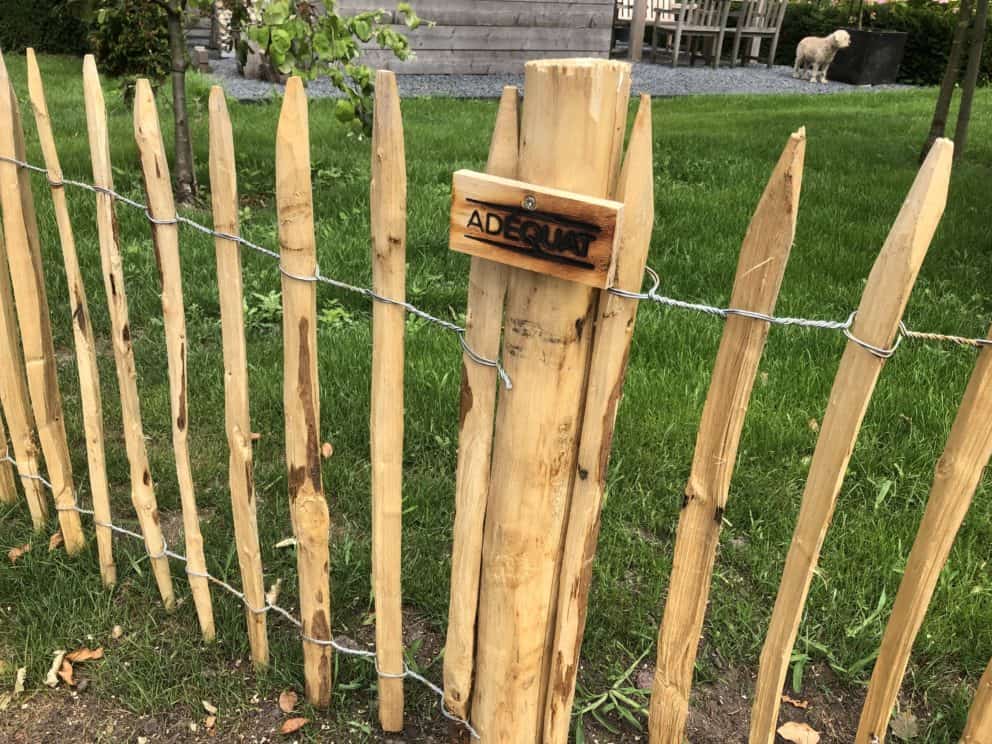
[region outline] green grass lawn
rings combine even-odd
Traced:
[[[668,295],[716,304],[727,303],[746,223],[788,134],[805,124],[809,140],[797,238],[778,304],[780,314],[844,319],[857,304],[868,272],[914,176],[935,90],[876,94],[681,98],[654,102],[656,219],[650,259]],[[96,642],[109,648],[106,661],[86,668],[92,694],[142,715],[180,711],[202,719],[199,700],[211,700],[227,718],[302,681],[300,644],[291,626],[271,617],[272,669],[258,678],[232,662],[248,658],[241,606],[214,591],[219,643],[203,647],[180,566],[174,566],[181,605],[173,616],[162,612],[140,543],[117,541],[119,585],[112,593],[102,590],[93,545],[77,560],[47,549],[46,533],[21,560],[0,567],[0,689],[9,690],[16,667],[28,667],[29,689],[38,690],[54,650]],[[952,418],[975,360],[974,351],[908,342],[885,368],[846,478],[796,646],[798,668],[833,668],[829,683],[856,713]],[[708,317],[644,306],[640,315],[615,442],[580,675],[583,701],[609,687],[638,656],[651,662],[670,566],[675,527],[722,323]],[[730,668],[754,671],[796,516],[810,456],[844,341],[837,332],[772,329],[741,444],[696,677],[704,689]],[[441,678],[435,648],[445,629],[456,451],[460,350],[453,335],[415,321],[408,325],[403,569],[405,603],[425,638],[417,658],[433,679]],[[324,472],[332,517],[332,598],[336,633],[367,638],[370,611],[369,405],[370,309],[365,299],[319,288],[322,437],[335,446]],[[959,735],[975,683],[992,653],[992,501],[986,478],[962,529],[916,645],[902,691],[922,721],[920,741],[945,742]],[[447,212],[452,171],[484,166],[495,101],[404,100],[409,182],[408,289],[411,301],[443,317],[463,317],[469,259],[447,250]],[[982,336],[992,318],[992,238],[988,186],[992,181],[992,90],[978,93],[966,161],[957,166],[948,208],[907,310],[906,322],[915,327]],[[213,242],[186,229],[182,244],[188,324],[191,446],[210,571],[239,584],[227,485],[219,318]],[[278,272],[268,258],[244,255],[253,430],[262,433],[256,449],[259,524],[267,583],[283,577],[282,604],[295,604],[295,556],[273,545],[290,533],[284,469]],[[359,284],[370,283],[368,204],[369,144],[336,124],[331,101],[310,106],[319,263],[326,274]],[[140,212],[118,209],[146,435],[164,523],[179,524],[179,502],[172,457],[163,327],[148,226]],[[133,524],[91,193],[68,192],[98,340],[115,521]],[[273,162],[278,103],[232,105],[246,237],[276,245]],[[36,194],[77,488],[86,503],[89,493],[65,282],[47,186],[38,178]],[[91,181],[79,60],[44,56],[41,61],[65,176]],[[373,673],[364,662],[339,659],[334,711],[321,715],[343,742],[372,740],[375,727]],[[107,87],[116,186],[125,194],[144,199],[129,110],[112,81]],[[200,183],[207,180],[206,82],[193,78],[192,115]],[[0,549],[6,550],[32,537],[24,503],[0,509]],[[410,684],[411,720],[433,719],[432,699]],[[28,109],[23,56],[7,57],[25,115]],[[41,162],[31,117],[26,115],[30,160]],[[191,210],[190,216],[210,224],[208,211]],[[123,640],[109,639],[114,624],[125,629]]]

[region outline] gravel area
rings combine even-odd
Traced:
[[[659,97],[710,94],[818,94],[906,89],[912,86],[897,85],[855,86],[840,83],[815,84],[794,79],[790,67],[778,66],[770,69],[756,63],[746,67],[712,69],[707,66],[673,68],[665,64],[636,63],[633,72],[633,93],[645,92]],[[498,98],[504,85],[523,85],[523,75],[399,75],[397,79],[402,97]],[[244,79],[238,72],[234,57],[211,61],[212,74],[222,84],[229,95],[239,100],[259,100],[282,92],[282,86],[261,81]],[[337,97],[341,95],[325,79],[308,84],[309,97]]]

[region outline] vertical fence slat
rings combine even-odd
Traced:
[[[453,714],[467,719],[473,675],[476,628],[484,523],[488,495],[498,375],[495,369],[476,364],[466,353],[462,360],[462,377],[460,401],[459,445],[456,476],[449,615],[444,660],[444,684],[445,704]],[[470,264],[467,302],[465,339],[468,346],[486,358],[495,359],[499,353],[507,272],[503,265],[474,256]],[[492,137],[486,170],[488,174],[509,178],[516,177],[519,139],[518,88],[506,85],[503,90]]]
[[[332,648],[309,640],[330,641],[331,613],[329,591],[329,514],[321,477],[319,385],[317,381],[316,288],[312,279],[317,267],[313,214],[307,101],[301,79],[293,76],[287,84],[276,135],[276,194],[282,275],[284,355],[284,394],[286,453],[290,507],[297,547],[301,618],[303,622],[305,691],[308,702],[321,707],[329,706],[332,677]]]
[[[229,476],[235,537],[244,594],[249,607],[260,610],[265,607],[263,572],[257,523],[250,422],[247,359],[243,312],[243,282],[240,245],[234,241],[218,237],[215,242],[225,375],[225,425],[229,449]],[[232,236],[239,235],[236,165],[232,128],[222,87],[213,86],[209,98],[210,154],[209,163],[214,229]],[[246,619],[253,662],[259,667],[269,664],[266,614],[246,608]]]
[[[95,343],[85,288],[79,265],[77,251],[64,188],[60,183],[63,177],[46,101],[41,74],[33,49],[27,49],[28,88],[49,181],[66,274],[79,381],[86,445],[89,483],[91,489],[101,577],[106,587],[116,584],[116,568],[113,558],[113,535],[109,525],[112,521],[105,455],[102,404]]]
[[[125,446],[129,463],[132,501],[150,558],[152,570],[165,608],[170,611],[175,605],[173,586],[167,558],[163,554],[165,543],[160,526],[155,492],[149,466],[141,418],[134,353],[133,349],[114,201],[108,193],[96,193],[96,212],[102,272],[112,333],[113,347],[119,390]],[[87,54],[83,64],[84,99],[94,184],[100,188],[112,190],[113,185],[105,104],[94,57]]]
[[[134,133],[140,156],[150,216],[152,237],[161,286],[164,327],[167,352],[171,410],[172,435],[182,513],[189,583],[203,637],[207,642],[215,638],[215,629],[201,533],[188,446],[188,423],[187,342],[178,234],[178,227],[170,174],[153,93],[147,80],[139,79],[136,86],[134,105]]]
[[[7,457],[12,457],[6,428],[3,421],[2,409],[2,402],[0,402],[0,461],[0,496],[0,503],[11,505],[17,502],[17,494],[14,477],[14,470],[12,464],[6,461]]]
[[[940,575],[992,452],[992,348],[984,346],[968,384],[936,471],[928,502],[907,563],[874,667],[855,740],[859,744],[885,741],[889,722],[915,639],[921,626]]]
[[[30,177],[28,172],[9,162],[0,164],[0,198],[3,208],[3,222],[7,245],[7,255],[16,306],[31,402],[66,549],[70,555],[78,553],[84,546],[84,538],[73,485],[71,463],[62,411],[51,326]],[[0,155],[21,160],[25,158],[23,132],[16,97],[0,54]]]
[[[650,708],[649,733],[652,744],[679,744],[683,741],[694,665],[698,652],[724,512],[751,393],[769,330],[767,323],[737,316],[727,317],[698,431],[695,451],[678,526],[670,581],[658,643],[657,662]],[[790,137],[758,204],[742,244],[730,306],[769,315],[774,311],[795,235],[806,143],[804,130]]]
[[[27,477],[20,478],[35,531],[45,528],[48,516],[47,499],[43,484],[35,476],[39,475],[38,449],[33,416],[30,404],[23,356],[18,336],[17,324],[3,232],[0,228],[0,358],[6,360],[4,364],[0,364],[0,400],[10,430],[11,444],[18,467],[18,473]]]
[[[991,660],[980,681],[965,725],[960,744],[992,744],[992,662]]]
[[[849,340],[837,372],[811,464],[794,535],[790,545],[769,628],[762,650],[750,725],[750,744],[771,744],[774,739],[782,688],[812,577],[859,430],[885,360]],[[919,172],[869,276],[851,333],[858,339],[882,349],[890,347],[896,337],[901,316],[946,203],[953,144],[943,138],[936,143]]]
[[[524,270],[512,269],[508,273],[503,348],[503,360],[514,389],[500,393],[485,527],[478,621],[476,680],[472,703],[473,722],[483,738],[501,742],[529,742],[540,738],[553,634],[560,552],[573,482],[576,448],[597,296],[592,288]],[[626,124],[630,81],[628,64],[603,60],[548,60],[526,64],[519,172],[520,180],[604,198],[614,191]]]
[[[616,416],[624,380],[639,302],[603,292],[600,297],[576,467],[578,475],[573,489],[558,587],[557,627],[551,656],[550,683],[544,714],[544,744],[565,744],[568,739],[580,649],[584,630],[609,459]],[[629,139],[629,143],[615,198],[624,203],[621,243],[618,253],[615,286],[630,291],[640,291],[650,245],[654,219],[651,99],[643,94]]]
[[[400,307],[377,302],[373,304],[373,336],[370,427],[372,474],[372,563],[378,669],[385,675],[403,675],[402,599],[401,580],[403,430],[404,337],[405,311]],[[406,209],[407,185],[403,126],[399,97],[394,72],[379,70],[376,77],[372,143],[371,185],[372,273],[374,290],[381,295],[400,302],[405,301]],[[378,680],[379,696],[379,720],[384,731],[397,732],[403,729],[403,678],[381,675]]]

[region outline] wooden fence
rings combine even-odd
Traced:
[[[16,97],[0,57],[0,202],[3,212],[0,275],[0,399],[13,447],[0,457],[0,501],[16,502],[15,466],[36,530],[47,525],[50,487],[68,553],[77,554],[86,542],[80,515],[93,515],[103,583],[114,585],[113,533],[143,538],[163,605],[175,604],[170,560],[184,559],[201,633],[213,638],[212,584],[242,599],[252,658],[260,668],[269,662],[266,614],[277,610],[301,628],[306,699],[322,707],[330,703],[334,649],[329,594],[329,515],[321,472],[320,405],[317,351],[316,264],[307,100],[300,80],[289,81],[276,134],[276,187],[280,253],[250,244],[239,236],[235,149],[223,91],[215,87],[209,101],[212,229],[177,216],[155,102],[147,81],[135,89],[134,124],[148,207],[114,193],[102,89],[92,57],[82,66],[93,184],[69,181],[62,175],[36,58],[28,51],[29,93],[45,166],[26,165],[23,129]],[[661,298],[640,291],[651,235],[654,207],[650,100],[642,95],[621,168],[631,70],[619,62],[573,60],[527,64],[522,116],[516,88],[504,91],[486,165],[490,176],[519,179],[536,194],[545,186],[588,197],[613,197],[618,219],[610,286],[598,288],[482,258],[471,258],[466,328],[438,321],[461,336],[465,348],[443,710],[487,743],[567,742],[613,430],[639,300]],[[650,742],[681,744],[723,516],[748,403],[770,325],[789,322],[772,316],[796,229],[806,144],[802,129],[788,139],[743,239],[730,310],[715,310],[726,322],[702,416],[676,537],[674,562],[660,631],[649,721]],[[805,601],[859,429],[879,375],[902,335],[900,318],[946,203],[953,146],[940,139],[922,166],[872,270],[852,323],[822,324],[849,336],[830,397],[761,658],[750,722],[751,744],[774,741],[782,688]],[[393,73],[377,74],[371,193],[373,289],[361,291],[374,302],[370,425],[376,644],[376,656],[383,730],[404,728],[404,679],[424,680],[403,662],[401,569],[404,317],[415,309],[405,299],[406,178],[402,120]],[[992,349],[979,340],[979,357],[946,446],[879,652],[855,742],[882,742],[913,644],[950,549],[992,450]],[[240,252],[246,244],[279,260],[282,279],[287,484],[298,557],[300,620],[265,599],[256,520]],[[187,443],[186,335],[179,242],[182,223],[210,233],[216,241],[232,514],[242,585],[238,590],[207,575]],[[174,451],[183,517],[186,558],[164,545],[143,431],[115,210],[119,203],[147,210],[161,282]],[[70,184],[93,190],[134,509],[141,536],[112,525],[94,335],[64,192]],[[48,300],[30,179],[32,168],[48,174],[69,291],[93,511],[78,508],[55,368]],[[979,686],[962,741],[992,743],[992,664]]]

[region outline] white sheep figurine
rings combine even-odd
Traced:
[[[818,81],[825,84],[827,71],[838,50],[850,46],[851,42],[849,32],[842,30],[838,30],[825,37],[804,37],[797,46],[793,78],[804,78],[806,70],[810,70],[809,81],[812,83]]]

